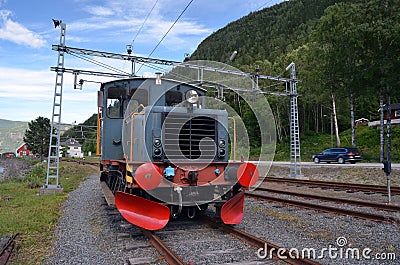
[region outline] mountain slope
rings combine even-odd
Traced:
[[[11,152],[15,152],[18,147],[23,144],[23,139],[25,132],[28,128],[28,122],[17,121],[13,121],[4,119],[0,119],[0,153]],[[62,124],[61,130],[65,131],[71,128],[71,125]]]
[[[15,152],[18,147],[23,143],[23,137],[25,132],[28,127],[28,122],[14,121],[7,120],[3,119],[0,119],[0,153],[11,152]]]
[[[213,60],[222,62],[226,62],[234,50],[238,50],[238,55],[233,65],[247,65],[252,63],[257,60],[268,60],[272,62],[280,55],[300,46],[305,43],[310,32],[324,13],[326,8],[338,2],[356,2],[347,0],[340,1],[334,0],[292,0],[283,2],[279,4],[248,15],[232,23],[212,34],[201,43],[191,57],[194,60]]]

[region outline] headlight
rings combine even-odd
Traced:
[[[219,147],[225,147],[225,143],[226,145],[225,140],[221,139],[220,141],[219,139]]]
[[[156,157],[161,156],[162,152],[160,148],[159,150],[158,148],[154,150],[154,156],[158,156]]]
[[[219,149],[219,156],[223,157],[224,155],[225,157],[225,149]]]
[[[199,97],[198,93],[194,90],[190,90],[186,92],[186,99],[189,103],[193,104],[197,102],[199,98]]]
[[[155,139],[154,142],[154,146],[156,147],[160,147],[161,145],[161,140],[159,139]]]

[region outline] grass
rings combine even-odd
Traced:
[[[299,223],[301,222],[301,218],[299,216],[293,215],[288,214],[279,212],[280,211],[266,209],[262,208],[259,206],[254,206],[253,209],[255,211],[262,211],[264,215],[269,216],[273,216],[279,219],[280,220],[297,223]]]
[[[60,169],[60,184],[64,188],[64,192],[54,194],[39,196],[39,188],[31,188],[31,183],[30,179],[34,178],[31,173],[29,177],[24,181],[18,180],[11,180],[0,183],[0,235],[20,233],[19,239],[10,264],[40,264],[49,252],[52,242],[56,223],[61,214],[60,208],[63,201],[67,198],[67,194],[78,187],[80,183],[96,172],[93,168],[72,163],[68,163],[62,162]],[[43,185],[45,181],[45,177],[42,172],[41,180]]]

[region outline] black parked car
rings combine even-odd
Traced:
[[[356,148],[331,148],[324,150],[322,153],[316,154],[312,156],[312,160],[316,163],[323,162],[337,162],[341,164],[348,162],[352,163],[353,164],[362,160],[361,156],[358,149]]]

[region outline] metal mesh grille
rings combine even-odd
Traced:
[[[214,118],[206,116],[196,116],[188,114],[169,113],[167,117],[165,117],[163,128],[164,142],[163,140],[164,149],[167,159],[172,160],[184,160],[188,159],[209,160],[213,160],[216,155],[216,146],[215,142],[216,136],[216,121]]]

